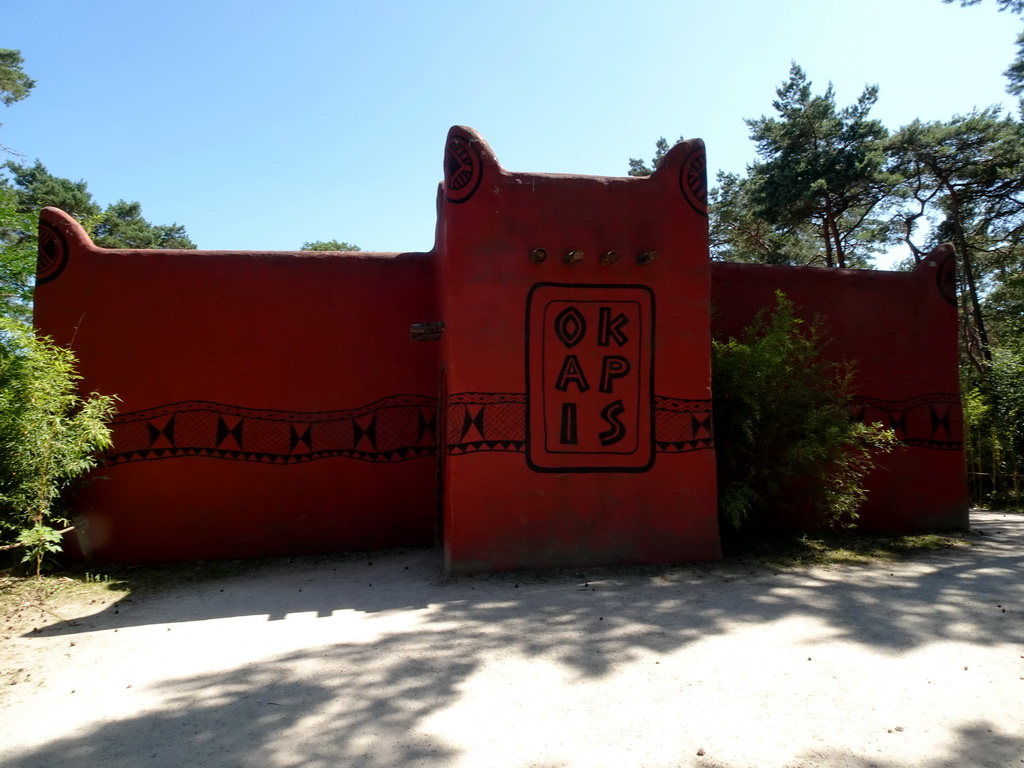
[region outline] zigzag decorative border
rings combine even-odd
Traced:
[[[861,396],[853,398],[851,409],[857,420],[867,423],[880,423],[895,430],[897,438],[905,445],[936,450],[954,451],[963,449],[963,426],[960,396],[952,393],[929,393],[900,400],[891,400]]]
[[[187,401],[119,415],[112,422],[114,448],[104,456],[102,463],[107,466],[130,462],[193,456],[274,464],[294,464],[332,457],[345,457],[374,463],[402,461],[436,454],[437,399],[425,396],[403,394],[386,397],[353,409],[316,412],[301,412],[245,408],[207,401]]]
[[[713,427],[713,405],[711,399],[687,399],[673,398],[655,395],[654,400],[654,436],[656,452],[679,453],[710,449],[714,447]]]
[[[526,437],[525,426],[527,399],[525,393],[490,393],[464,392],[448,395],[446,449],[448,454],[455,455],[485,451],[525,452]]]
[[[429,396],[402,394],[383,398],[352,409],[310,412],[246,408],[208,401],[185,401],[119,415],[112,422],[114,448],[102,458],[102,466],[190,456],[286,465],[339,456],[374,463],[395,462],[436,455],[438,442],[437,400]],[[451,455],[489,451],[526,452],[526,394],[465,392],[448,395],[445,450]],[[905,445],[936,450],[963,450],[963,427],[959,395],[948,393],[930,393],[900,400],[857,396],[850,407],[857,420],[890,425]],[[714,448],[712,400],[654,396],[654,436],[656,452],[679,453]]]
[[[464,392],[448,395],[448,422],[446,450],[451,455],[491,451],[526,452],[526,395],[522,393],[490,393]],[[713,448],[711,401],[655,396],[655,447],[657,452],[678,453]]]

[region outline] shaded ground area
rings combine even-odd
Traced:
[[[719,766],[847,766],[854,768],[1024,765],[1024,516],[976,512],[970,546],[936,551],[899,562],[778,570],[741,563],[441,579],[439,551],[395,552],[267,564],[245,573],[131,596],[105,606],[87,604],[3,641],[0,660],[8,684],[0,699],[0,765],[16,768],[52,766],[454,766],[532,768],[563,766]]]

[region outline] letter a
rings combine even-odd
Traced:
[[[570,384],[576,384],[580,393],[588,391],[590,387],[585,375],[576,355],[567,355],[563,363],[554,387],[559,391],[566,392]]]

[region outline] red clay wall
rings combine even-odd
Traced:
[[[602,178],[506,172],[477,133],[456,127],[446,140],[436,250],[427,254],[333,254],[111,250],[95,248],[75,221],[51,208],[41,214],[36,326],[78,354],[84,389],[121,396],[113,449],[77,507],[85,554],[111,563],[314,553],[434,543],[440,482],[446,562],[455,571],[710,559],[719,557],[710,371],[711,298],[717,306],[715,333],[736,335],[781,288],[809,315],[825,314],[834,338],[827,354],[859,361],[859,415],[892,424],[905,444],[873,477],[861,524],[875,531],[965,527],[967,506],[950,259],[934,255],[911,274],[787,268],[708,262],[704,146],[697,140],[673,147],[651,178]],[[443,320],[441,340],[412,342],[411,325]]]
[[[963,444],[963,423],[959,397],[955,273],[952,249],[944,245],[909,273],[785,267],[714,262],[712,266],[712,297],[715,308],[713,327],[716,337],[738,336],[760,308],[774,305],[774,291],[783,290],[807,320],[820,315],[829,327],[831,340],[824,353],[832,359],[857,362],[856,416],[893,427],[904,446],[882,458],[882,467],[869,478],[869,499],[860,512],[859,528],[878,531],[915,531],[967,527],[968,501]]]
[[[432,543],[435,536],[437,344],[410,342],[410,324],[437,319],[432,254],[331,254],[105,250],[94,247],[75,221],[51,208],[42,213],[40,274],[36,294],[36,326],[78,354],[84,388],[120,396],[112,453],[78,508],[88,513],[84,548],[99,560],[139,562],[307,553]]]
[[[464,571],[548,566],[697,560],[720,557],[715,504],[715,468],[710,429],[709,290],[703,144],[695,140],[674,148],[653,178],[609,179],[504,172],[486,143],[469,129],[452,128],[446,147],[439,236],[442,314],[446,323],[442,345],[447,411],[443,493],[446,559],[451,570]]]

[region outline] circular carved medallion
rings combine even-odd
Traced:
[[[56,279],[64,269],[68,260],[68,248],[66,240],[58,228],[48,222],[40,222],[39,232],[36,285],[41,285]]]
[[[467,138],[456,135],[449,138],[444,154],[444,183],[446,198],[451,203],[463,203],[470,199],[479,186],[482,176],[482,162],[479,152]]]
[[[700,146],[695,148],[687,155],[682,164],[679,180],[681,190],[686,200],[696,212],[703,216],[708,216],[707,200],[706,154],[704,147]]]
[[[951,255],[942,262],[939,266],[936,277],[939,290],[944,299],[955,307],[957,305],[956,296],[956,285],[957,277],[956,260],[955,256]]]

